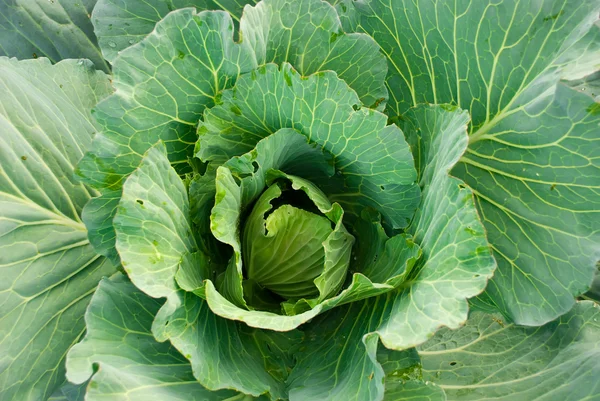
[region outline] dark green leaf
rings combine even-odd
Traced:
[[[576,401],[597,398],[600,393],[600,383],[597,379],[600,374],[600,350],[598,346],[600,339],[600,311],[597,304],[585,301],[579,303],[569,312],[560,318],[543,326],[534,328],[518,326],[504,321],[500,314],[492,315],[474,311],[464,327],[454,331],[441,329],[434,338],[418,348],[422,363],[423,380],[433,381],[446,392],[448,400],[503,400],[555,400]]]
[[[54,63],[66,59],[78,59],[83,58],[90,59],[94,64],[96,68],[108,72],[110,68],[103,58],[99,48],[90,18],[90,14],[97,0],[3,0],[0,4],[0,56],[15,57],[21,59],[35,59],[41,57],[47,57]]]
[[[236,392],[229,390],[215,392],[205,389],[195,379],[188,361],[168,342],[158,343],[151,333],[152,322],[161,305],[159,301],[147,296],[130,283],[125,276],[119,274],[109,279],[104,279],[93,296],[86,314],[87,333],[84,339],[70,350],[67,360],[69,381],[81,383],[91,378],[87,390],[86,401],[110,400],[119,401],[140,401],[154,399],[173,401],[221,401],[235,396]],[[99,370],[93,369],[96,363]]]

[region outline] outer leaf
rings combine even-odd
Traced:
[[[245,4],[255,4],[254,0],[172,0],[168,1],[160,0],[129,0],[125,1],[119,0],[99,0],[93,11],[92,20],[99,44],[105,58],[110,62],[114,62],[119,52],[140,41],[152,31],[157,23],[171,11],[187,7],[196,7],[199,11],[210,10],[224,10],[229,12],[234,21],[239,21]]]
[[[409,399],[439,401],[445,400],[444,392],[439,388],[422,380],[419,358],[414,349],[399,352],[385,349],[378,349],[378,336],[375,330],[390,312],[395,297],[393,293],[357,302],[334,310],[315,319],[307,328],[305,340],[302,344],[297,355],[298,361],[289,377],[290,401],[309,400],[317,399],[322,400],[372,401],[376,400],[397,401]]]
[[[161,320],[160,312],[154,324],[162,326],[166,337],[190,360],[194,375],[202,385],[212,390],[231,388],[256,396],[266,393],[273,399],[287,398],[284,383],[292,362],[291,355],[302,336],[300,332],[280,333],[250,329],[245,325],[215,315],[204,300],[192,293],[182,293],[180,298],[181,306],[166,320]],[[213,286],[209,280],[207,287]]]
[[[383,401],[403,401],[407,400],[414,401],[446,401],[447,399],[446,395],[443,390],[431,382],[409,381],[394,381],[388,380],[386,383],[385,395],[384,396]]]
[[[456,174],[465,177],[466,183],[476,188],[478,202],[499,267],[497,272],[486,291],[486,296],[498,309],[522,324],[535,325],[543,323],[549,318],[567,312],[574,304],[573,295],[583,294],[590,286],[596,262],[600,259],[600,164],[598,154],[600,147],[600,114],[592,112],[598,104],[586,95],[560,85],[555,93],[547,99],[508,117],[483,140],[472,144],[462,163],[455,170]],[[511,147],[511,152],[503,153],[507,146]]]
[[[134,284],[144,292],[153,297],[167,297],[176,290],[175,275],[183,255],[194,252],[197,247],[191,225],[187,189],[167,159],[165,146],[160,142],[148,151],[139,168],[128,178],[123,187],[123,193],[114,221],[114,225],[117,239],[116,244],[123,266]]]
[[[87,401],[107,400],[128,401],[155,399],[174,400],[217,401],[229,399],[237,393],[230,390],[215,392],[205,389],[195,379],[188,361],[168,342],[158,343],[154,338],[150,330],[155,315],[161,306],[161,302],[147,296],[139,290],[122,275],[118,274],[112,278],[102,280],[94,296],[86,313],[87,334],[83,340],[69,351],[67,363],[69,380],[76,383],[83,383],[91,377],[86,396]],[[98,364],[99,368],[97,372],[93,369],[93,364]]]
[[[419,182],[423,189],[422,201],[409,229],[423,250],[423,257],[415,268],[417,272],[411,285],[395,300],[391,313],[378,329],[384,344],[397,350],[422,343],[441,326],[457,328],[466,320],[468,309],[467,299],[483,291],[496,266],[485,238],[485,233],[474,205],[472,191],[459,180],[448,176],[450,170],[466,149],[468,116],[466,112],[441,106],[421,106],[410,111],[406,117],[405,132],[411,143],[419,171]]]
[[[334,70],[351,87],[357,92],[363,105],[374,108],[385,103],[388,97],[384,82],[387,71],[387,66],[378,46],[370,36],[362,34],[344,34],[337,14],[334,8],[324,1],[318,0],[262,0],[254,7],[246,7],[240,23],[241,36],[253,50],[259,65],[271,62],[278,64],[289,61],[301,75],[306,76],[319,71]]]
[[[305,334],[307,339],[303,344],[297,357],[298,361],[289,378],[290,401],[315,400],[331,401],[336,400],[361,401],[381,400],[384,392],[384,370],[377,361],[378,336],[370,332],[373,325],[377,323],[386,307],[386,295],[339,308],[318,318],[313,324],[309,325]]]
[[[92,60],[96,67],[108,72],[109,68],[100,52],[90,19],[90,14],[97,0],[82,0],[78,1],[68,0],[3,0],[0,4],[0,56],[8,56],[23,59],[46,57],[53,62],[71,58],[86,58]]]
[[[101,276],[114,272],[115,267],[94,252],[88,241],[85,227],[80,218],[81,209],[95,193],[73,179],[73,167],[91,141],[95,127],[89,112],[90,107],[110,92],[109,81],[105,75],[94,70],[90,62],[64,61],[52,66],[47,59],[20,61],[0,57],[0,146],[0,296],[0,398],[4,400],[37,400],[49,397],[64,380],[63,362],[66,351],[84,332],[83,312]]]
[[[410,1],[365,0],[356,5],[360,14],[358,30],[371,33],[389,59],[390,71],[387,82],[394,99],[389,102],[390,114],[398,117],[411,107],[424,102],[453,103],[471,112],[472,123],[471,134],[481,130],[487,131],[505,117],[507,113],[533,101],[546,90],[555,86],[560,78],[578,79],[598,69],[590,61],[597,57],[596,33],[584,37],[597,19],[600,6],[593,0],[571,2],[560,0],[545,0],[533,3],[514,0],[499,3],[487,0],[474,4],[468,0],[447,1],[425,0]]]
[[[161,139],[166,143],[170,161],[182,172],[190,170],[187,161],[196,138],[196,126],[204,108],[213,105],[215,95],[222,89],[231,86],[240,71],[246,71],[256,66],[247,47],[233,43],[233,25],[230,16],[224,12],[202,12],[197,14],[191,9],[182,9],[171,13],[159,23],[154,31],[141,42],[123,52],[113,65],[115,93],[97,106],[95,115],[103,131],[96,136],[92,149],[79,164],[78,169],[84,180],[97,187],[120,187],[122,180],[138,166],[144,152]]]
[[[561,400],[570,401],[599,398],[600,384],[597,379],[600,372],[600,349],[598,345],[600,337],[600,313],[597,304],[585,301],[578,304],[569,312],[557,320],[538,328],[519,327],[503,321],[500,315],[491,315],[475,311],[464,328],[454,331],[440,330],[433,339],[418,348],[423,367],[423,379],[432,380],[446,392],[449,400]]]
[[[506,1],[367,0],[355,3],[360,13],[359,30],[372,34],[388,56],[390,67],[387,83],[391,93],[389,116],[401,116],[409,107],[418,103],[453,103],[470,112],[472,119],[469,149],[453,173],[473,188],[499,267],[488,289],[488,297],[503,313],[521,324],[540,325],[566,312],[573,306],[574,296],[585,292],[591,281],[593,268],[600,255],[600,223],[598,150],[598,114],[589,113],[597,108],[592,99],[557,85],[560,79],[578,79],[597,70],[600,53],[600,28],[595,25],[600,7],[596,0],[569,1],[547,0],[528,2],[514,0]]]
[[[221,163],[232,157],[251,151],[260,139],[274,133],[281,128],[293,128],[333,155],[336,169],[344,178],[344,185],[332,188],[323,187],[326,183],[316,182],[330,197],[331,201],[340,203],[346,211],[358,217],[362,208],[369,207],[378,209],[393,228],[404,227],[413,213],[419,197],[412,157],[399,129],[393,125],[387,125],[386,115],[367,109],[354,110],[353,106],[360,103],[357,94],[332,72],[325,72],[312,75],[305,80],[289,64],[285,63],[279,68],[273,64],[269,64],[241,77],[233,90],[224,91],[221,98],[222,104],[206,111],[203,122],[199,126],[198,156],[204,160]]]

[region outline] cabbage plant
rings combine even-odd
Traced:
[[[482,400],[579,400],[600,398],[600,315],[596,264],[600,258],[600,111],[598,87],[600,51],[599,5],[597,0],[482,1],[452,0],[262,0],[256,3],[239,0],[0,0],[0,8],[0,328],[0,399],[5,400],[317,401]]]

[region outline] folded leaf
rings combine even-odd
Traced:
[[[187,189],[167,159],[165,146],[160,142],[148,151],[139,168],[128,178],[123,187],[123,192],[114,221],[116,236],[116,245],[123,267],[135,285],[151,297],[168,297],[178,288],[175,282],[175,275],[183,256],[193,252],[198,248],[192,230]]]

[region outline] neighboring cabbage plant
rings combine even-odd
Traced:
[[[18,38],[37,32],[24,48],[0,37],[1,52],[22,57],[25,51],[50,57],[37,60],[0,59],[0,271],[8,278],[0,291],[0,398],[10,400],[222,400],[360,401],[517,399],[577,400],[598,397],[600,368],[597,287],[575,301],[590,288],[600,251],[598,207],[600,109],[594,95],[600,51],[595,1],[506,2],[369,0],[327,2],[319,0],[265,0],[248,4],[240,0],[98,0],[90,16],[96,32],[90,47],[80,42],[89,32],[55,30],[54,23],[76,24],[77,14],[90,12],[94,2],[22,3],[0,4],[0,27]],[[53,61],[80,48],[80,54],[102,59],[95,66],[87,60]]]

